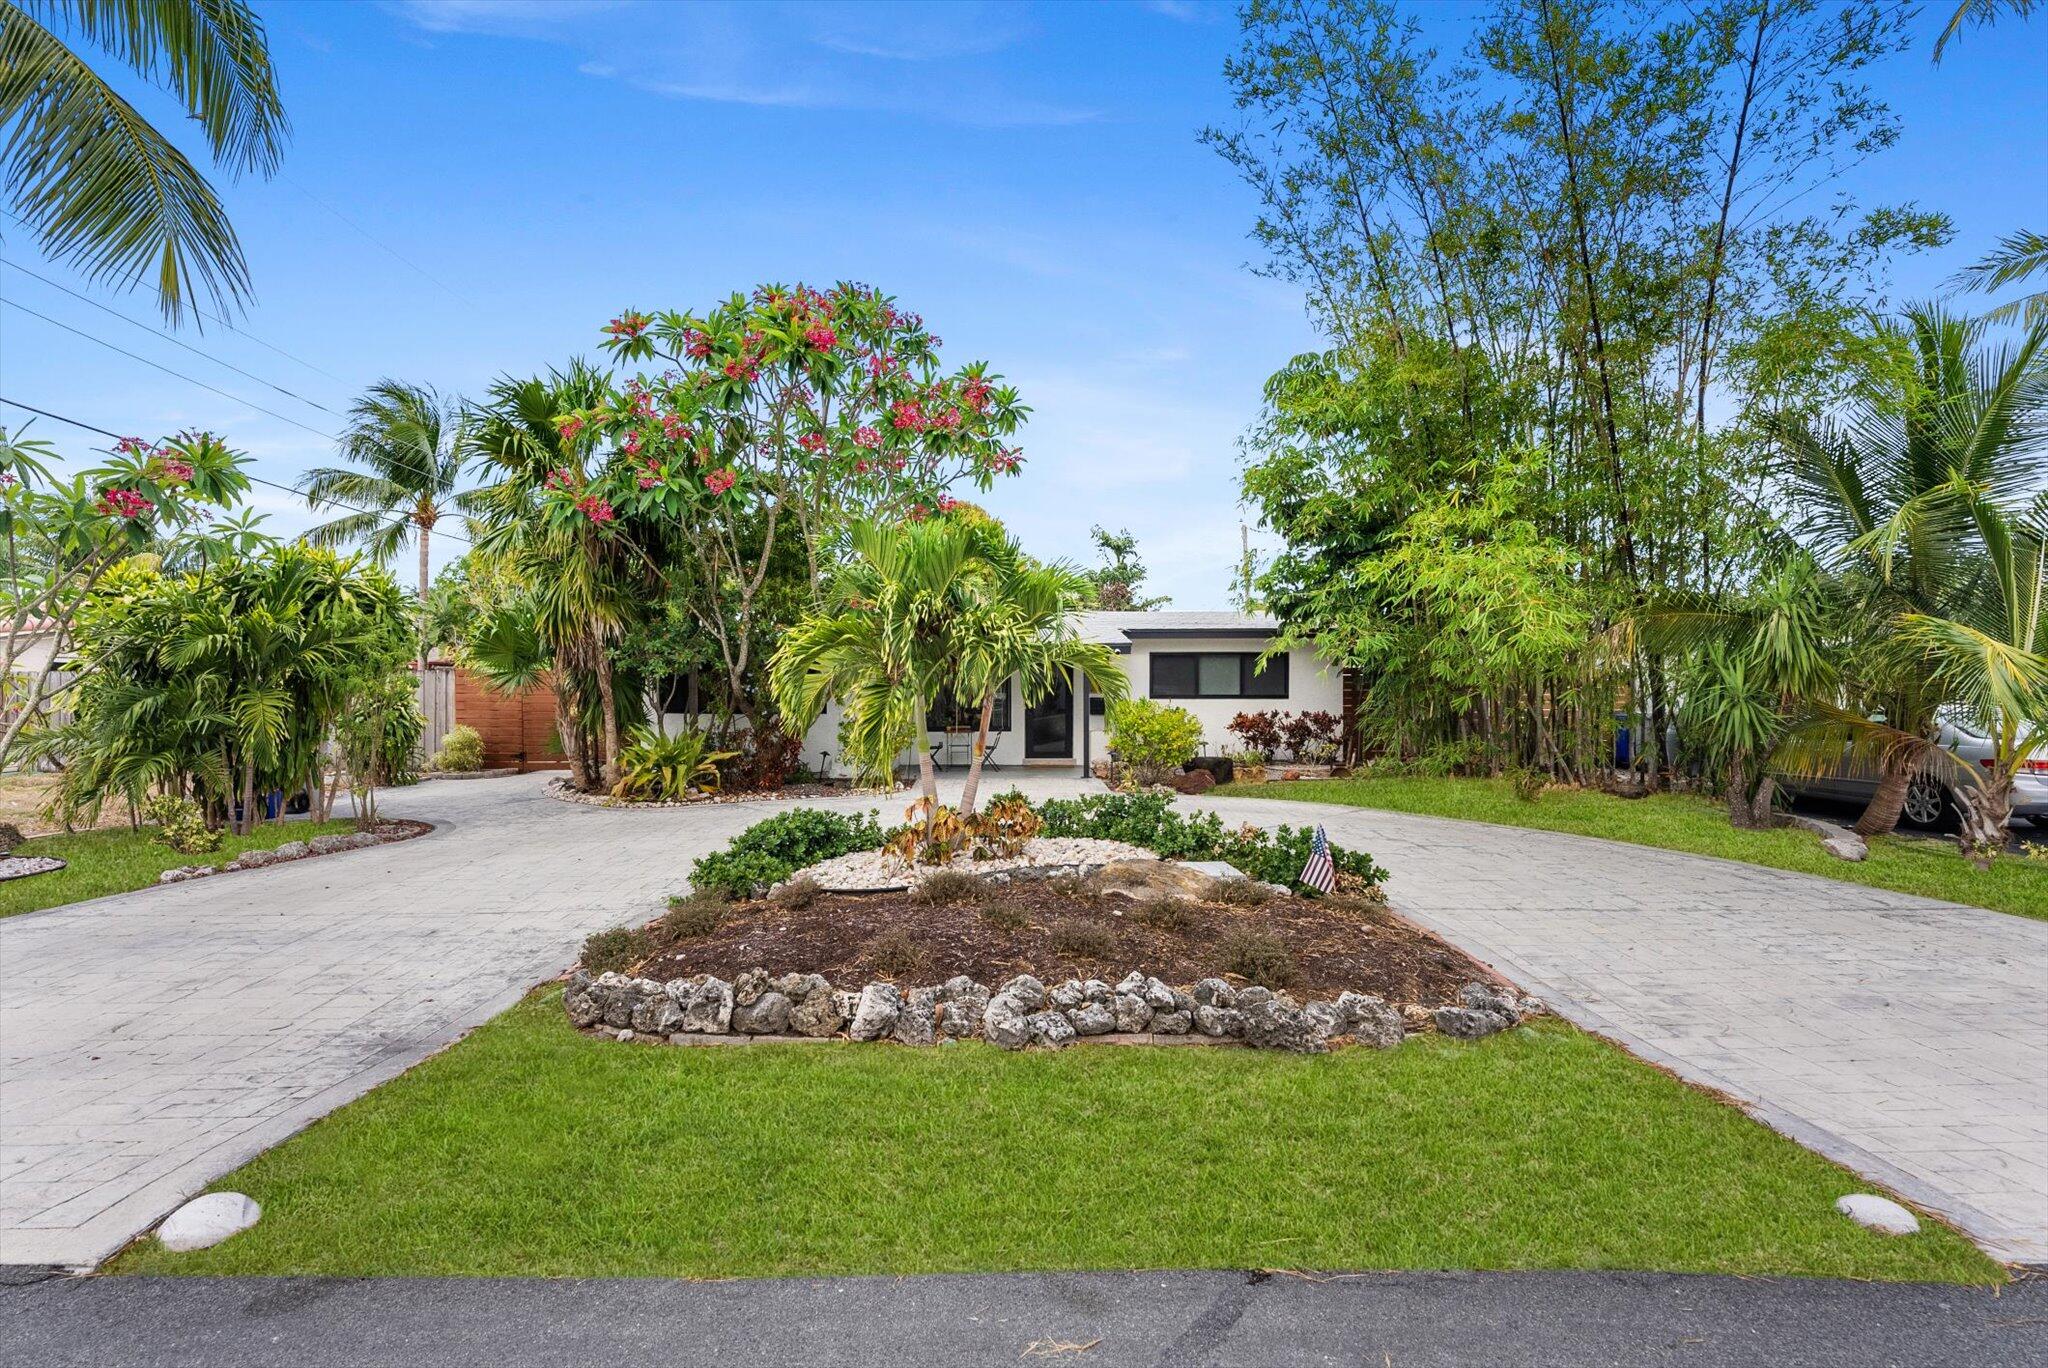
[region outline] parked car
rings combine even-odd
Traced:
[[[1874,794],[1878,779],[1874,765],[1851,762],[1845,750],[1843,763],[1835,772],[1819,776],[1776,775],[1779,787],[1788,794],[1865,804]],[[1901,822],[1921,828],[1937,828],[1952,824],[1959,808],[1954,789],[1961,781],[1931,770],[1916,776],[1908,786]],[[2014,781],[2013,816],[2048,827],[2048,758],[2028,761]],[[1990,739],[1967,728],[1946,721],[1939,726],[1939,744],[1963,763],[1989,768],[1994,762],[1995,748]]]

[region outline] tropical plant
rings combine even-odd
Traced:
[[[2030,15],[2034,7],[2034,0],[1959,0],[1933,48],[1933,60],[1939,64],[1949,43],[1959,37],[1965,27],[1992,25],[2002,12],[2022,19]]]
[[[619,779],[612,792],[615,797],[631,801],[673,801],[697,792],[715,792],[720,786],[719,764],[736,756],[737,752],[711,750],[708,736],[690,729],[667,736],[652,728],[637,729],[621,757]]]
[[[35,737],[35,754],[62,764],[57,803],[67,811],[90,811],[111,796],[139,804],[151,791],[190,797],[204,805],[210,819],[246,833],[261,818],[263,796],[279,790],[321,792],[322,766],[349,770],[356,784],[371,782],[395,725],[407,750],[417,739],[417,713],[403,663],[410,634],[402,596],[388,576],[369,566],[297,545],[275,547],[254,558],[214,565],[204,574],[165,575],[142,564],[123,567],[107,576],[79,618],[77,654],[82,676],[70,695],[72,720]],[[385,716],[387,708],[403,708],[413,721],[410,728]],[[354,734],[331,748],[330,738],[346,722]]]
[[[998,523],[972,522],[969,531],[986,572],[972,578],[969,607],[954,627],[955,669],[949,686],[954,697],[978,702],[977,731],[960,803],[960,812],[972,818],[986,759],[988,737],[996,696],[1014,676],[1026,706],[1038,703],[1078,676],[1112,705],[1128,695],[1128,678],[1108,646],[1080,638],[1075,615],[1085,600],[1087,578],[1065,563],[1040,563],[1028,557]]]
[[[70,261],[94,282],[154,283],[165,318],[177,322],[200,293],[225,309],[247,300],[250,280],[240,244],[212,188],[184,154],[64,41],[82,38],[172,96],[200,128],[214,162],[232,173],[273,174],[288,130],[262,22],[243,0],[154,0],[150,3],[106,3],[102,0],[0,0],[0,129],[5,131],[4,176],[8,199],[50,259]]]
[[[159,794],[143,804],[143,814],[146,820],[157,827],[156,840],[182,854],[202,854],[217,851],[224,842],[224,832],[209,826],[201,806],[187,798]]]
[[[1884,711],[1881,719],[1846,711],[1827,719],[1885,765],[1871,825],[1894,821],[1911,778],[1927,765],[1944,763],[1933,742],[1936,708],[1953,703],[1993,738],[1997,753],[1990,767],[1948,767],[1966,809],[1965,845],[1980,853],[2002,845],[2012,781],[2034,751],[2030,726],[2040,718],[2048,665],[2037,650],[2048,511],[2039,490],[2048,469],[2048,321],[2034,323],[2017,342],[1988,345],[1983,324],[1921,306],[1883,336],[1907,362],[1875,365],[1858,403],[1836,420],[1817,424],[1787,418],[1771,424],[1784,452],[1797,532],[1876,585],[1872,618],[1882,631],[1863,656]]]
[[[1993,292],[2040,274],[2048,274],[2048,234],[2024,230],[2007,235],[1992,252],[1959,273],[1956,283],[1966,288],[1982,292]],[[2038,290],[1998,306],[1985,315],[1985,321],[1998,324],[2021,323],[2031,325],[2048,319],[2048,291]]]
[[[1200,720],[1184,708],[1147,699],[1129,698],[1108,704],[1105,717],[1108,748],[1119,763],[1129,767],[1137,784],[1150,784],[1182,769],[1198,752],[1204,735]]]
[[[1297,887],[1313,846],[1314,830],[1281,826],[1271,832],[1249,825],[1230,830],[1215,813],[1182,814],[1167,794],[1099,794],[1077,799],[1052,799],[1038,805],[1043,834],[1050,837],[1087,837],[1120,841],[1146,848],[1170,860],[1225,860],[1250,879]],[[1332,845],[1329,851],[1338,873],[1365,886],[1376,886],[1388,876],[1367,854]]]
[[[1091,538],[1102,558],[1100,565],[1084,573],[1094,608],[1106,611],[1151,611],[1166,607],[1172,600],[1167,595],[1142,595],[1140,589],[1148,573],[1138,554],[1136,538],[1126,529],[1111,532],[1099,524],[1090,529]]]
[[[209,560],[256,548],[269,541],[245,522],[210,523],[214,513],[231,509],[249,488],[242,457],[209,433],[186,432],[157,445],[134,437],[117,442],[107,461],[61,480],[50,473],[57,454],[46,441],[0,429],[0,534],[5,538],[5,647],[0,656],[0,678],[8,682],[7,712],[0,730],[0,765],[10,765],[25,728],[41,723],[60,660],[73,680],[94,668],[91,661],[72,659],[77,620],[108,574],[138,555],[169,565],[189,558],[203,568]],[[32,647],[43,647],[39,663],[29,668],[24,661]]]
[[[824,607],[803,617],[790,628],[769,662],[769,684],[785,729],[796,735],[808,729],[830,699],[844,703],[840,739],[845,756],[868,782],[887,783],[899,754],[913,749],[927,811],[936,806],[936,777],[929,751],[919,743],[930,706],[959,666],[962,623],[975,608],[976,583],[989,577],[979,532],[968,522],[944,517],[892,525],[866,521],[851,528],[851,554],[832,580]]]
[[[458,490],[468,453],[464,433],[467,415],[460,402],[444,398],[430,387],[384,378],[353,402],[338,451],[347,466],[312,468],[298,485],[313,510],[337,506],[350,511],[309,530],[304,537],[316,546],[360,545],[378,564],[388,563],[411,541],[417,550],[417,590],[421,609],[419,659],[424,663],[430,646],[425,610],[431,587],[429,563],[431,532],[445,514],[472,501]]]

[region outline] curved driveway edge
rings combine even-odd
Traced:
[[[433,1052],[569,964],[586,933],[650,917],[686,883],[691,861],[787,803],[737,803],[619,813],[551,800],[531,776],[390,791],[380,806],[441,825],[427,838],[109,898],[0,921],[0,1264],[93,1265],[222,1173]],[[1741,1098],[1764,1120],[1951,1219],[2003,1259],[2048,1260],[2048,924],[1747,865],[1551,833],[1265,799],[1201,799],[1190,803],[1256,824],[1323,822],[1338,842],[1366,848],[1391,869],[1394,906],[1546,997],[1564,1013],[1688,1077]],[[1088,791],[1077,778],[1021,777],[1032,796]],[[894,809],[902,799],[817,799],[838,810]]]

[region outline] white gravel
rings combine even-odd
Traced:
[[[1093,838],[1036,838],[1029,841],[1020,857],[979,860],[958,857],[948,865],[910,866],[892,853],[880,850],[857,852],[827,860],[797,872],[791,879],[810,877],[827,891],[880,891],[911,887],[939,869],[961,871],[980,876],[1004,875],[1026,869],[1039,874],[1086,873],[1110,863],[1131,859],[1157,859],[1152,852],[1123,842]]]
[[[0,882],[66,868],[66,861],[53,857],[0,855]]]

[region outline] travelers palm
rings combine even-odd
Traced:
[[[0,128],[6,133],[0,160],[7,197],[49,258],[70,262],[94,282],[154,281],[165,317],[176,322],[201,294],[225,309],[247,299],[250,280],[239,242],[211,186],[185,155],[66,43],[82,38],[150,83],[162,86],[200,128],[214,162],[232,173],[273,174],[287,129],[262,22],[242,0],[174,0],[117,4],[86,0],[0,0]]]

